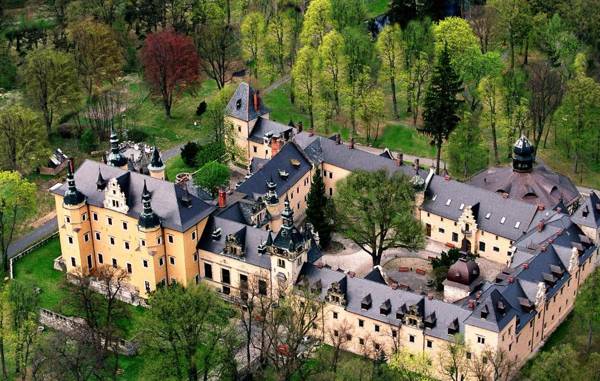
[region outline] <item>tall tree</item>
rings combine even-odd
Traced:
[[[439,374],[452,381],[459,381],[465,378],[469,371],[466,357],[466,353],[468,350],[464,342],[464,337],[461,335],[454,335],[444,346],[444,348],[438,352],[438,368]]]
[[[200,66],[209,78],[215,80],[219,89],[223,88],[228,79],[233,62],[238,58],[239,51],[238,34],[234,26],[224,23],[220,18],[212,19],[208,22],[197,27],[194,35],[199,56],[200,56]]]
[[[501,110],[502,90],[503,90],[500,78],[489,77],[485,77],[480,81],[479,88],[479,93],[482,99],[484,110],[484,114],[487,119],[492,135],[492,144],[495,164],[499,164],[500,160],[499,158],[498,139],[497,123]]]
[[[319,83],[319,91],[322,97],[326,98],[330,98],[334,105],[336,114],[340,113],[340,97],[341,89],[346,68],[346,63],[344,53],[344,37],[338,32],[332,29],[323,39],[323,41],[318,50],[319,61],[321,70],[321,79]]]
[[[302,105],[309,113],[310,128],[314,128],[314,103],[317,87],[317,76],[318,72],[317,67],[318,63],[315,49],[311,46],[307,45],[300,50],[292,71],[292,77],[294,80],[295,92]]]
[[[399,117],[397,96],[396,91],[396,83],[401,74],[402,64],[404,62],[402,42],[402,36],[400,27],[396,24],[386,26],[380,33],[377,39],[376,45],[378,53],[382,66],[381,71],[385,79],[389,81],[392,94],[392,101],[395,118]]]
[[[600,272],[594,272],[586,281],[578,295],[575,307],[576,312],[579,316],[578,321],[582,328],[585,335],[585,353],[589,355],[592,351],[594,341],[594,337],[600,330],[600,306],[593,301],[600,297]]]
[[[541,352],[529,371],[528,378],[533,381],[554,380],[560,380],[573,381],[582,379],[581,368],[577,353],[569,344],[565,345],[560,345],[549,351]]]
[[[439,174],[440,166],[441,151],[443,142],[448,139],[450,135],[460,121],[458,111],[462,101],[457,99],[457,95],[462,91],[462,82],[452,66],[450,61],[450,57],[447,46],[445,46],[434,69],[429,87],[425,96],[424,105],[424,123],[422,131],[431,137],[431,142],[436,148],[436,174]]]
[[[23,179],[19,173],[15,172],[2,171],[0,174],[0,248],[2,251],[2,269],[6,275],[9,268],[8,247],[12,242],[17,222],[25,220],[34,214],[36,206],[36,186],[25,179]]]
[[[25,94],[34,107],[42,113],[45,122],[47,135],[50,135],[53,122],[56,114],[75,108],[80,101],[80,95],[75,61],[72,55],[47,48],[42,48],[31,52],[26,56],[26,61],[22,69],[22,77],[27,79],[25,86]]]
[[[13,105],[0,110],[0,139],[2,158],[3,162],[6,163],[5,168],[23,173],[27,173],[36,167],[36,165],[47,159],[47,155],[45,131],[43,124],[38,114],[27,108],[17,105]]]
[[[203,165],[194,176],[194,180],[195,184],[209,191],[214,196],[216,196],[220,187],[227,186],[231,175],[229,167],[225,164],[222,164],[216,161],[212,161]]]
[[[380,130],[385,120],[385,96],[383,90],[375,85],[371,85],[363,90],[359,95],[359,99],[357,115],[362,124],[363,134],[366,138],[366,142],[370,144],[378,139]]]
[[[123,66],[125,61],[123,51],[117,40],[115,33],[109,26],[90,20],[85,20],[75,24],[68,29],[68,34],[69,40],[73,47],[73,51],[79,76],[81,79],[89,97],[93,94],[94,88],[101,87],[104,82],[112,82],[121,75]]]
[[[497,11],[496,9],[486,5],[474,5],[470,13],[470,17],[468,19],[470,25],[473,31],[477,36],[479,40],[480,48],[481,52],[485,54],[489,49],[490,45],[495,39],[497,32],[498,34],[497,25]]]
[[[22,381],[26,380],[34,340],[37,334],[39,307],[39,299],[37,294],[34,289],[16,281],[10,283],[8,291],[11,323],[13,334],[15,366],[15,373],[20,374]]]
[[[266,35],[262,44],[263,55],[259,59],[265,62],[262,69],[268,71],[267,75],[271,78],[284,75],[288,65],[292,54],[293,37],[292,32],[292,25],[293,21],[288,17],[286,13],[279,12],[270,19],[266,31]]]
[[[448,140],[447,153],[447,161],[451,172],[460,178],[465,179],[487,166],[489,152],[484,145],[481,133],[481,128],[478,124],[478,119],[470,117],[469,113],[465,111],[465,116],[453,133],[452,139]]]
[[[524,41],[527,37],[532,21],[532,16],[529,4],[527,0],[491,0],[488,4],[491,8],[495,10],[498,16],[498,31],[503,33],[503,37],[509,46],[510,70],[514,69],[515,65],[515,52],[517,44]]]
[[[191,38],[177,34],[171,31],[163,31],[158,33],[150,34],[146,39],[142,52],[142,57],[145,78],[151,86],[153,91],[161,97],[166,116],[170,118],[172,106],[176,94],[198,80],[198,58]]]
[[[357,244],[371,256],[373,266],[380,265],[384,250],[401,247],[413,249],[422,247],[424,239],[422,225],[414,218],[414,188],[408,178],[397,173],[391,175],[384,170],[373,172],[356,171],[338,183],[334,201],[336,212],[336,222],[340,232]]]
[[[300,37],[301,42],[305,45],[311,45],[314,47],[318,47],[322,42],[324,37],[333,27],[333,21],[332,16],[333,12],[331,0],[314,0],[310,2],[305,14]]]
[[[425,88],[431,72],[431,66],[428,55],[422,52],[416,59],[411,60],[411,65],[408,69],[408,72],[406,76],[407,80],[407,102],[408,106],[407,108],[412,114],[413,125],[416,126],[423,100],[423,93],[425,92]]]
[[[313,175],[312,181],[309,193],[307,197],[307,206],[306,213],[307,219],[313,226],[319,237],[319,243],[321,247],[325,249],[328,248],[331,241],[331,236],[333,228],[332,225],[331,216],[327,215],[329,201],[326,196],[326,190],[321,171],[318,168]]]
[[[241,24],[241,31],[242,43],[245,59],[251,62],[253,73],[255,78],[258,78],[259,67],[259,57],[265,36],[265,23],[264,16],[258,12],[253,12],[245,16]]]
[[[333,24],[336,30],[342,31],[347,27],[351,27],[359,25],[367,19],[367,11],[364,0],[330,0],[331,4]]]

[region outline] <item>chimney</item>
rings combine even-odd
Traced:
[[[341,136],[338,132],[338,134],[336,134],[335,138],[336,144],[341,144]]]
[[[351,137],[349,147],[350,149],[354,149],[354,145],[355,141],[354,142],[354,137]]]
[[[253,94],[253,103],[255,111],[258,112],[260,108],[260,100],[259,91],[257,90],[255,90]]]
[[[298,133],[301,133],[303,130],[303,124],[301,120],[298,124],[297,129]]]
[[[271,141],[271,158],[273,158],[281,149],[281,139],[278,137],[273,137]]]
[[[398,153],[396,161],[397,166],[402,166],[404,164],[403,159],[403,153]]]
[[[545,224],[544,220],[541,220],[537,225],[537,230],[538,232],[542,232],[544,228]]]
[[[226,198],[227,198],[225,189],[223,188],[219,188],[218,193],[218,204],[219,208],[224,208],[226,205]]]

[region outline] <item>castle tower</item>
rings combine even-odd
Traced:
[[[161,180],[165,180],[165,166],[161,158],[157,147],[154,147],[153,149],[151,161],[147,168],[149,172],[151,177],[160,179]]]
[[[311,243],[310,231],[301,231],[294,226],[294,216],[293,211],[290,206],[289,199],[286,197],[281,215],[283,223],[281,228],[268,248],[271,259],[271,274],[273,287],[281,293],[287,292],[296,281],[303,264],[308,261],[308,253]]]
[[[111,147],[111,151],[107,159],[107,164],[116,167],[126,170],[128,169],[128,162],[124,155],[120,152],[119,143],[119,139],[114,129],[115,128],[111,129],[110,141]]]
[[[73,162],[71,160],[68,165],[67,180],[67,187],[62,200],[62,208],[57,207],[62,254],[66,267],[68,272],[77,272],[83,275],[89,274],[95,266],[95,262],[93,246],[93,240],[90,222],[90,218],[85,195],[77,189],[74,174]]]
[[[535,151],[534,147],[530,142],[525,136],[521,136],[515,143],[513,147],[513,170],[516,172],[532,172],[533,166],[535,159]]]

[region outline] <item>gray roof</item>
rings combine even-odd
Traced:
[[[99,170],[105,180],[116,178],[125,194],[129,208],[127,215],[137,219],[143,210],[141,199],[145,180],[149,191],[152,195],[151,204],[154,211],[160,218],[163,227],[180,231],[185,231],[206,217],[213,211],[214,207],[201,200],[192,194],[190,195],[191,207],[184,206],[180,201],[183,193],[183,189],[171,182],[161,180],[135,172],[128,171],[90,160],[85,160],[75,173],[76,188],[87,197],[87,203],[94,206],[103,207],[105,191],[99,191],[96,184]],[[52,187],[51,192],[60,195],[64,195],[67,185],[63,183],[60,187]]]
[[[255,119],[264,114],[268,113],[269,111],[263,104],[261,100],[258,111],[255,108],[253,99],[255,90],[245,82],[241,82],[238,86],[232,97],[230,99],[225,109],[225,114],[232,117],[245,121],[250,121]]]
[[[435,325],[431,328],[425,328],[425,334],[444,339],[449,339],[448,328],[456,318],[459,324],[459,332],[464,332],[464,321],[470,315],[470,311],[460,306],[433,299],[414,293],[397,289],[397,291],[384,284],[366,279],[352,277],[342,272],[324,268],[320,268],[307,262],[302,269],[298,281],[299,286],[305,281],[312,287],[320,281],[321,285],[321,297],[324,298],[327,294],[327,290],[333,282],[339,282],[346,278],[346,310],[360,316],[364,316],[380,322],[399,326],[402,322],[396,318],[396,311],[403,306],[408,309],[411,305],[418,305],[423,308],[423,318],[434,315],[436,319]],[[361,308],[361,301],[369,294],[373,305],[367,310]],[[381,314],[380,308],[388,299],[391,304],[391,312],[387,315]]]
[[[259,117],[250,134],[249,140],[259,143],[263,143],[264,138],[267,134],[271,134],[273,136],[280,136],[286,140],[290,139],[293,135],[295,131],[295,128],[263,117]]]
[[[475,216],[479,228],[491,233],[516,241],[526,233],[536,214],[537,210],[536,206],[509,198],[505,198],[498,194],[441,176],[433,176],[427,188],[426,199],[422,207],[423,210],[457,221],[467,206],[472,206],[477,215]]]
[[[589,196],[583,198],[581,204],[575,212],[573,213],[572,218],[573,222],[582,225],[596,229],[600,226],[600,197],[593,191],[591,191]]]
[[[312,161],[318,163],[324,162],[349,171],[363,170],[368,171],[374,171],[384,169],[391,173],[400,171],[411,178],[415,175],[415,170],[412,165],[405,165],[398,166],[396,162],[392,159],[365,151],[358,148],[350,149],[348,145],[344,144],[337,144],[334,140],[303,132],[296,135],[294,139]],[[419,170],[420,177],[426,177],[428,172],[425,170]]]
[[[237,191],[245,194],[251,197],[256,198],[267,193],[267,188],[266,184],[271,178],[277,186],[276,189],[278,195],[282,195],[301,179],[312,168],[312,164],[295,143],[291,142],[284,145],[282,149],[269,161],[262,166],[258,171],[254,173],[237,188]],[[280,170],[288,173],[287,177],[281,175]],[[292,165],[292,160],[297,161],[299,166]]]
[[[210,252],[233,258],[237,260],[267,269],[271,269],[271,263],[270,256],[266,253],[261,255],[258,251],[258,246],[267,240],[269,232],[265,230],[245,225],[245,224],[219,217],[211,216],[197,245],[197,248]],[[225,239],[229,234],[233,234],[239,237],[243,236],[243,247],[244,255],[240,257],[224,254],[223,250],[225,247]],[[221,228],[221,235],[218,240],[213,238],[212,235],[217,228]]]

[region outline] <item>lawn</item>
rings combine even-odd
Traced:
[[[367,0],[366,3],[367,11],[367,15],[370,17],[375,17],[383,14],[387,12],[389,7],[389,0]]]
[[[382,148],[387,148],[391,150],[421,157],[435,157],[435,149],[429,143],[429,139],[425,136],[417,132],[415,128],[406,126],[399,124],[393,124],[386,127],[380,138],[376,141],[375,146]]]
[[[169,181],[174,181],[178,173],[187,172],[193,172],[199,168],[190,167],[185,164],[182,159],[181,155],[177,155],[172,158],[166,162],[166,176]]]

